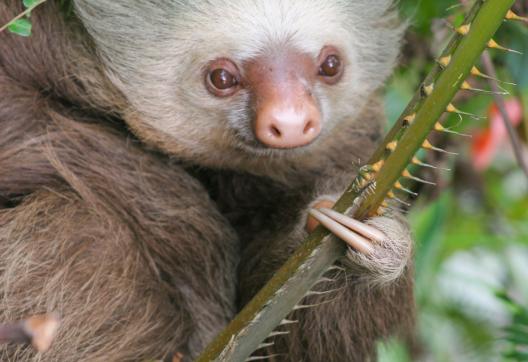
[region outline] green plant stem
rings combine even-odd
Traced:
[[[398,147],[389,155],[380,171],[376,176],[376,192],[367,196],[355,216],[362,219],[375,212],[395,183],[401,176],[417,150],[419,150],[436,123],[445,111],[451,100],[458,91],[482,52],[486,49],[488,42],[502,23],[505,15],[515,0],[505,0],[491,1],[483,2],[478,14],[471,22],[471,30],[466,36],[462,37],[460,42],[452,56],[451,61],[434,82],[434,92],[425,98],[418,111],[414,121],[408,128],[398,142]]]
[[[201,362],[210,361],[245,361],[258,347],[261,342],[278,326],[310,288],[317,282],[328,267],[345,254],[346,247],[344,243],[328,238],[322,244],[321,242],[328,233],[320,226],[283,266],[277,271],[273,277],[243,309],[236,317],[207,348],[197,360]]]
[[[401,117],[372,158],[370,164],[383,158],[386,152],[386,145],[399,137],[398,146],[387,158],[384,165],[375,178],[375,191],[364,198],[358,199],[357,178],[336,204],[335,209],[342,213],[357,201],[361,201],[356,218],[363,218],[372,214],[379,206],[400,176],[456,93],[487,44],[502,22],[505,15],[515,0],[478,0],[465,23],[472,23],[471,30],[466,36],[456,35],[444,53],[452,55],[452,59],[446,69],[436,68],[426,79],[424,85],[435,84],[433,92],[426,98],[418,92]],[[344,243],[329,235],[322,227],[318,227],[270,280],[206,349],[197,360],[198,362],[215,361],[241,362],[247,359],[294,308],[319,279],[336,261],[344,256],[346,248]],[[412,113],[416,113],[415,121],[407,128],[403,127],[403,118]]]
[[[367,163],[372,164],[381,159],[385,152],[385,146],[393,140],[394,140],[403,127],[404,125],[404,118],[408,115],[414,113],[420,106],[423,101],[422,92],[420,88],[415,94],[399,118],[386,136],[382,144],[375,152]],[[461,37],[457,36],[453,36],[439,58],[452,54],[460,42]],[[438,64],[436,64],[426,77],[422,83],[423,84],[432,84],[442,71],[442,67]],[[470,8],[466,17],[466,22],[472,22],[474,19],[480,7],[480,1],[476,1],[473,7]]]
[[[37,3],[36,3],[32,6],[26,9],[0,28],[0,33],[4,31],[6,29],[14,22],[29,14],[31,11],[40,5],[47,1],[48,0],[42,0]]]

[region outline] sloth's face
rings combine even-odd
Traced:
[[[344,75],[348,60],[339,49],[331,45],[323,46],[316,57],[286,44],[279,44],[270,49],[241,62],[225,57],[212,60],[205,69],[203,85],[211,97],[215,97],[217,102],[223,102],[229,105],[225,114],[228,128],[232,132],[237,144],[247,152],[253,153],[272,152],[279,149],[284,152],[295,149],[306,148],[317,140],[330,124],[325,120],[323,106],[328,106],[327,90],[340,82]]]
[[[327,0],[252,0],[164,1],[154,8],[150,2],[139,2],[132,8],[128,1],[77,0],[78,12],[93,37],[113,80],[127,97],[131,105],[131,127],[144,139],[179,157],[201,163],[232,167],[248,160],[293,158],[317,151],[343,122],[362,121],[355,119],[372,92],[379,87],[390,72],[398,52],[401,29],[395,26],[395,15],[389,11],[391,0]]]

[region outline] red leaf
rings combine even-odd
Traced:
[[[482,171],[488,168],[501,145],[507,140],[508,134],[501,115],[496,104],[494,103],[488,108],[488,117],[490,121],[490,125],[486,128],[474,134],[471,149],[473,164],[477,170]],[[516,126],[521,122],[523,115],[522,104],[516,97],[506,101],[506,110],[513,125]]]

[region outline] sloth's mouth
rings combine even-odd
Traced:
[[[237,141],[235,147],[238,150],[247,154],[251,157],[280,158],[295,158],[301,155],[305,155],[313,150],[315,145],[319,143],[319,141],[322,137],[320,136],[316,138],[308,144],[302,146],[287,148],[270,147],[260,142],[254,137],[250,139],[236,135]]]

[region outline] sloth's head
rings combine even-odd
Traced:
[[[362,122],[356,117],[368,98],[382,83],[391,71],[398,52],[401,33],[389,0],[186,0],[138,1],[76,0],[76,10],[93,39],[109,76],[126,97],[130,105],[125,117],[134,131],[143,139],[181,158],[204,164],[236,167],[249,160],[294,158],[317,151],[344,121]]]

